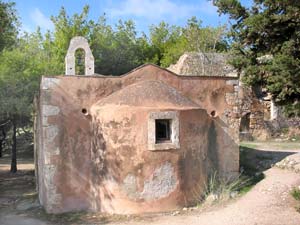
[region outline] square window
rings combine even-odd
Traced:
[[[148,150],[154,151],[159,150],[157,151],[165,150],[178,149],[180,148],[179,137],[179,112],[175,111],[159,111],[157,112],[150,112],[148,118]]]
[[[156,119],[155,122],[155,127],[156,143],[166,142],[170,142],[171,140],[171,120],[167,119]]]

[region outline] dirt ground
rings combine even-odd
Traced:
[[[300,174],[292,170],[279,168],[273,165],[287,158],[292,159],[300,165],[300,143],[244,143],[240,159],[250,163],[244,165],[246,169],[252,169],[264,172],[265,178],[258,183],[249,191],[245,195],[240,195],[230,200],[213,204],[204,204],[197,207],[184,209],[180,211],[166,213],[131,216],[106,215],[98,213],[89,213],[85,212],[77,213],[70,213],[58,215],[47,215],[38,203],[35,187],[34,169],[32,155],[29,154],[22,156],[18,163],[18,167],[19,171],[15,174],[9,173],[9,156],[0,159],[0,225],[46,225],[63,224],[86,225],[107,224],[116,225],[120,224],[135,225],[149,224],[154,225],[183,225],[207,225],[300,225],[300,213],[296,210],[300,205],[289,193],[293,187],[300,188]]]

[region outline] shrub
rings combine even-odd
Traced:
[[[300,201],[300,189],[296,187],[294,187],[291,191],[290,193],[293,197],[294,199]]]

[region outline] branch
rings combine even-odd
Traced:
[[[0,127],[4,126],[11,122],[11,120],[9,120],[5,122],[1,124],[0,123]]]

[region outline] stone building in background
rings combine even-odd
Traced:
[[[235,93],[227,94],[225,98],[228,104],[234,105],[234,110],[236,119],[232,118],[231,119],[239,121],[234,123],[234,129],[238,132],[241,140],[250,140],[254,139],[261,140],[265,140],[269,138],[279,129],[286,126],[284,119],[280,113],[280,109],[274,104],[271,97],[267,92],[263,92],[260,88],[253,90],[251,88],[247,87],[239,80],[235,86]],[[205,76],[238,77],[237,71],[227,62],[230,56],[228,54],[218,53],[186,53],[180,57],[180,58],[176,64],[170,66],[168,69],[173,72],[183,76],[189,75],[190,76]]]
[[[83,210],[88,210],[120,214],[164,211],[177,209],[195,204],[204,193],[208,178],[216,172],[224,179],[231,179],[239,174],[239,149],[238,144],[240,119],[239,110],[239,82],[237,77],[219,76],[180,76],[170,71],[151,64],[141,66],[121,76],[106,76],[95,74],[92,54],[85,39],[81,37],[75,37],[71,41],[66,60],[66,75],[42,77],[39,96],[36,102],[37,116],[35,120],[35,153],[38,190],[40,203],[44,206],[47,212],[54,213]],[[75,75],[75,63],[74,54],[79,47],[85,51],[85,76]]]

